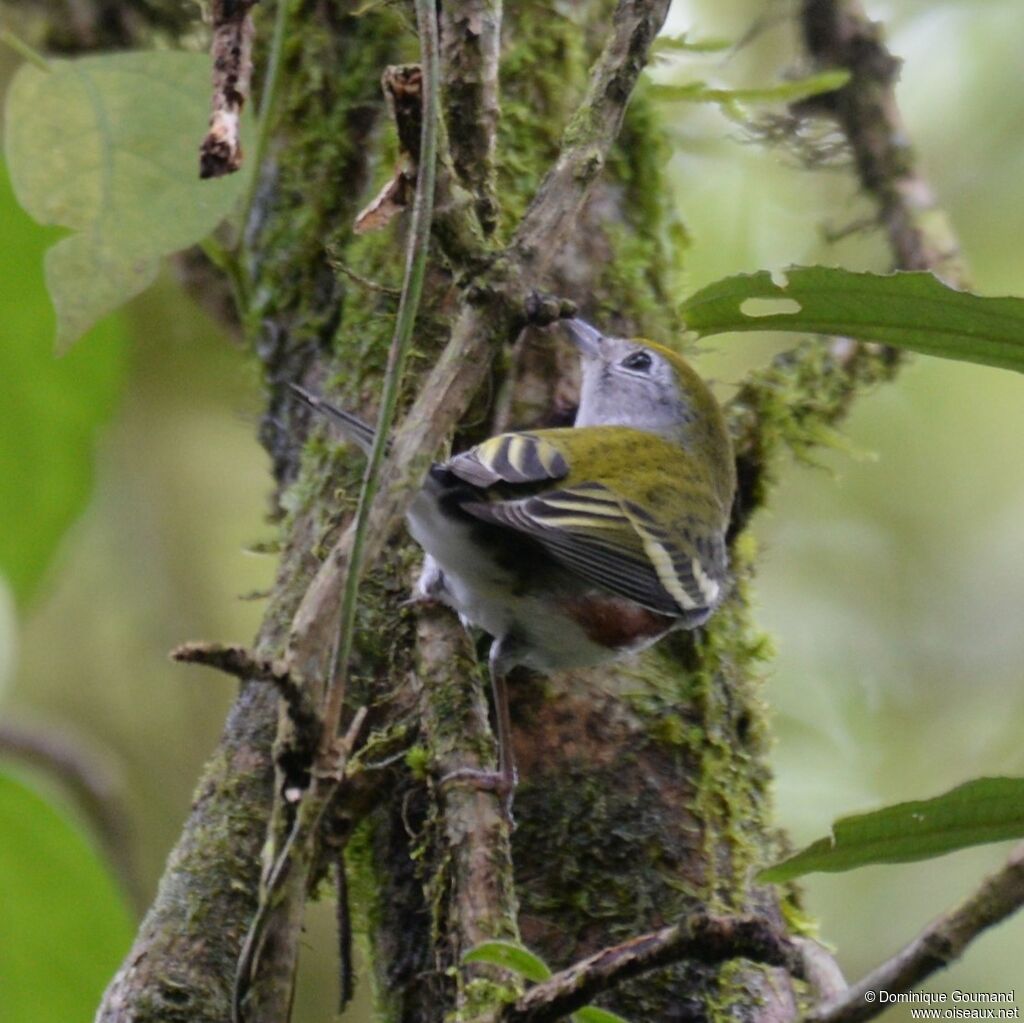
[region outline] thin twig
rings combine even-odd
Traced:
[[[406,270],[393,339],[391,344],[373,445],[368,458],[353,527],[337,636],[324,702],[321,757],[329,758],[341,716],[352,644],[358,593],[372,505],[380,486],[382,465],[388,450],[406,359],[409,352],[427,264],[436,172],[438,85],[438,44],[435,6],[430,0],[415,0],[423,69],[422,108],[422,128],[416,190],[406,256]]]
[[[336,254],[328,250],[328,263],[334,271],[343,275],[367,290],[398,299],[401,294],[401,289],[383,284],[358,273]]]
[[[609,150],[619,132],[632,90],[648,59],[650,48],[667,15],[670,0],[619,0],[613,13],[612,28],[603,50],[592,71],[586,96],[564,132],[559,156],[542,183],[515,234],[512,247],[528,267],[541,269],[559,248],[559,242],[574,222],[591,184],[603,168]]]
[[[441,4],[442,29],[441,42],[442,71],[446,123],[461,126],[449,139],[454,169],[460,181],[474,197],[476,211],[484,232],[489,235],[496,225],[498,217],[494,159],[499,113],[498,77],[502,12],[502,0],[463,0],[459,3]]]
[[[252,70],[252,43],[254,32],[252,8],[257,0],[212,0],[213,31],[211,49],[213,68],[213,85],[212,108],[208,131],[200,146],[200,177],[206,179],[233,173],[241,167],[242,153],[240,134],[241,111],[248,96]]]
[[[287,31],[292,0],[277,0],[273,33],[266,71],[260,93],[260,99],[257,117],[256,137],[252,159],[252,172],[242,206],[242,212],[239,219],[240,233],[244,234],[250,219],[257,192],[260,186],[260,171],[275,122],[274,116],[278,94],[282,51]]]
[[[315,852],[311,836],[315,836],[331,798],[342,784],[349,759],[354,751],[367,716],[367,707],[360,707],[355,714],[345,736],[335,741],[332,751],[332,775],[326,787],[317,785],[301,800],[292,830],[266,872],[259,907],[251,922],[240,952],[232,997],[232,1023],[259,1022],[281,1019],[280,1004],[290,1005],[293,988],[295,964],[291,957],[272,962],[269,978],[261,976],[265,949],[281,931],[279,917],[283,913],[288,922],[299,923]],[[288,936],[293,939],[297,936],[290,931]]]
[[[611,989],[624,980],[674,962],[686,959],[711,964],[740,958],[784,968],[794,977],[801,978],[803,965],[799,948],[764,918],[753,916],[719,916],[696,914],[677,924],[600,951],[532,988],[501,1015],[501,1023],[550,1023],[587,1004],[598,994]]]
[[[969,945],[987,929],[1001,922],[1024,906],[1024,844],[1014,850],[1005,866],[985,880],[978,889],[958,906],[932,923],[895,955],[837,998],[817,1008],[807,1016],[807,1023],[855,1023],[874,1018],[889,1006],[881,998],[882,993],[897,993],[909,991],[960,957]]]
[[[245,681],[267,682],[277,689],[286,708],[294,733],[293,745],[310,753],[316,748],[320,738],[320,719],[306,688],[293,679],[284,660],[262,658],[242,646],[202,642],[188,642],[171,651],[170,658],[179,663],[192,663],[210,667]]]
[[[898,268],[906,270],[931,270],[955,287],[964,285],[964,269],[957,260],[959,248],[950,224],[940,209],[930,184],[918,170],[897,103],[895,89],[901,62],[886,49],[880,25],[869,21],[860,0],[803,0],[801,20],[806,48],[822,70],[839,67],[851,71],[850,81],[839,90],[797,103],[796,112],[825,112],[837,120],[848,138],[862,186],[878,201],[880,221],[884,224]]]
[[[206,666],[233,676],[241,680],[267,681],[281,688],[288,682],[288,673],[284,662],[260,657],[241,645],[229,645],[200,641],[191,641],[174,648],[170,653],[171,660],[180,663],[192,663]]]
[[[0,43],[4,44],[20,57],[40,70],[46,72],[51,70],[49,63],[44,56],[8,29],[1,29],[0,34]]]

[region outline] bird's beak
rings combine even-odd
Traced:
[[[568,331],[571,339],[584,358],[596,358],[600,356],[604,336],[595,328],[579,318],[572,318],[561,321]]]

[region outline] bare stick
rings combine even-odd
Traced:
[[[671,963],[686,959],[714,963],[740,958],[785,968],[795,977],[802,977],[802,957],[799,948],[764,918],[753,916],[728,917],[696,914],[677,924],[600,951],[532,988],[501,1016],[502,1023],[550,1023],[585,1005],[601,992],[611,989],[623,980]]]
[[[169,656],[174,662],[200,664],[244,680],[267,681],[279,686],[288,676],[283,662],[260,657],[243,646],[196,641],[192,641],[180,645],[172,650]]]
[[[498,797],[473,786],[450,784],[443,789],[443,837],[450,866],[448,872],[447,918],[442,931],[447,936],[451,961],[458,963],[466,952],[487,939],[519,939],[507,816]],[[481,684],[469,685],[464,680],[480,674],[467,634],[453,616],[440,606],[426,605],[418,612],[416,677],[424,738],[436,757],[431,767],[442,777],[461,769],[494,768],[480,753],[493,747],[485,691]],[[471,973],[486,972],[487,967],[473,966],[465,968]],[[460,986],[457,1005],[464,1007],[464,986]]]
[[[454,169],[460,181],[474,196],[476,212],[485,233],[490,234],[497,224],[498,207],[495,189],[494,153],[499,115],[498,77],[502,7],[502,0],[464,0],[441,5],[442,28],[441,49],[446,122],[462,126],[449,140]]]
[[[898,268],[908,270],[932,270],[953,286],[963,286],[963,268],[957,261],[959,249],[955,235],[938,205],[930,184],[918,170],[896,100],[895,87],[901,63],[885,48],[880,25],[869,21],[860,0],[803,0],[801,19],[806,49],[823,68],[846,68],[853,76],[844,88],[806,100],[797,110],[822,110],[836,118],[846,134],[862,184],[878,201],[880,221],[885,227]]]
[[[424,0],[417,0],[416,7],[423,62],[422,127],[416,189],[406,257],[405,277],[386,372],[374,440],[368,459],[353,527],[337,636],[324,705],[321,754],[325,758],[331,755],[343,706],[353,635],[359,585],[372,506],[380,485],[382,466],[389,447],[404,366],[412,341],[412,335],[426,272],[436,172],[438,96],[438,39],[434,4]]]
[[[592,71],[586,96],[564,132],[561,150],[554,166],[547,174],[516,232],[512,246],[527,267],[541,268],[558,248],[558,244],[575,219],[591,184],[603,168],[608,152],[617,136],[634,86],[647,61],[651,44],[663,24],[669,5],[668,0],[618,0],[613,16],[611,33]]]
[[[241,110],[248,96],[252,71],[252,44],[253,34],[252,9],[256,0],[212,0],[213,33],[211,52],[213,64],[213,88],[212,109],[208,131],[200,146],[200,177],[205,179],[218,177],[238,171],[242,162],[240,131]]]
[[[879,999],[880,993],[896,993],[909,991],[960,957],[973,940],[989,928],[999,923],[1024,906],[1024,844],[1016,848],[1003,868],[987,878],[978,889],[958,906],[932,923],[895,955],[837,998],[818,1007],[807,1016],[808,1023],[858,1023],[875,1017],[888,1007]]]

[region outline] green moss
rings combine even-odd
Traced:
[[[769,367],[751,376],[730,407],[734,435],[756,443],[756,458],[761,470],[756,489],[750,498],[753,507],[761,506],[774,479],[773,471],[781,449],[786,446],[799,461],[814,465],[820,464],[819,449],[824,446],[849,451],[851,445],[834,428],[846,413],[853,399],[894,376],[902,360],[901,354],[871,346],[860,346],[839,365],[831,342],[808,340],[775,358]]]
[[[419,780],[425,780],[427,776],[430,763],[430,753],[425,747],[417,745],[409,748],[405,756],[405,762],[414,777]]]
[[[381,896],[382,889],[378,875],[373,838],[373,825],[371,819],[364,819],[346,843],[345,858],[349,889],[349,900],[353,931],[364,945],[363,962],[378,964],[372,948],[372,936],[378,933],[382,917]],[[372,983],[376,1017],[384,1021],[398,1018],[397,1007],[391,998],[386,982],[382,983],[377,970],[369,970]]]
[[[465,984],[462,990],[464,1001],[460,1010],[449,1017],[452,1023],[466,1023],[491,1014],[500,1006],[514,1003],[522,993],[516,986],[509,984],[501,984],[485,978],[477,977]]]
[[[562,128],[582,96],[586,80],[585,41],[577,27],[545,0],[525,0],[516,5],[511,37],[514,43],[503,56],[501,71],[501,119],[499,124],[497,169],[498,195],[502,210],[499,230],[504,236],[517,225],[542,178],[558,155]]]
[[[631,102],[619,137],[609,156],[605,174],[626,189],[624,222],[606,226],[615,257],[604,264],[598,292],[610,314],[626,307],[638,324],[640,333],[669,343],[682,332],[675,299],[682,289],[683,258],[689,242],[662,174],[671,153],[664,129],[644,81],[640,81]]]

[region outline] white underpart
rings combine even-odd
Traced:
[[[514,589],[519,581],[493,561],[491,552],[475,543],[471,526],[448,518],[438,507],[428,485],[417,497],[408,516],[410,532],[427,554],[417,587],[419,593],[441,600],[458,612],[464,624],[477,626],[496,639],[512,634],[520,639],[506,668],[517,663],[544,672],[597,664],[651,645],[658,637],[652,637],[616,653],[590,639],[580,625],[550,601],[531,594],[515,594]]]

